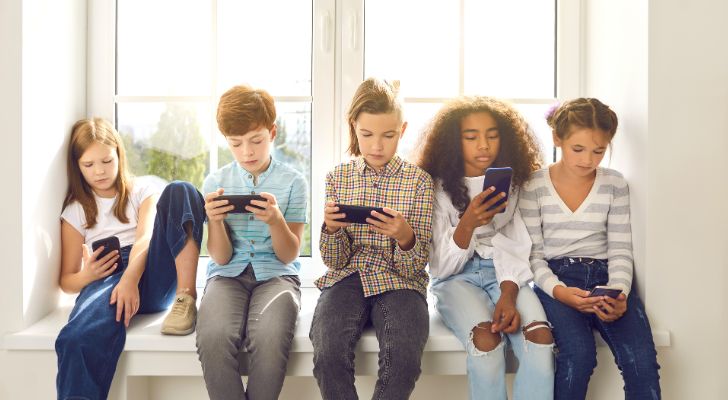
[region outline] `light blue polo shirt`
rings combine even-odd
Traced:
[[[215,191],[219,188],[223,188],[225,194],[258,194],[264,191],[273,194],[286,221],[290,223],[307,223],[307,203],[308,197],[306,180],[300,172],[285,164],[272,159],[268,169],[259,175],[257,185],[255,185],[251,174],[234,161],[207,176],[203,184],[203,190],[205,194]],[[254,218],[249,212],[242,214],[228,214],[225,220],[230,229],[232,248],[232,256],[227,265],[217,265],[211,258],[207,268],[207,279],[216,276],[234,277],[242,273],[250,263],[253,267],[258,282],[282,275],[297,275],[301,269],[298,259],[288,264],[282,263],[274,253],[269,226],[264,222]]]

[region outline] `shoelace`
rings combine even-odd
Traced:
[[[175,301],[171,311],[169,312],[172,314],[179,316],[186,314],[187,306],[181,297],[177,297]]]

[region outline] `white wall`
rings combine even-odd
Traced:
[[[637,279],[653,328],[672,332],[672,347],[659,350],[663,396],[667,399],[725,399],[726,377],[724,362],[726,355],[726,307],[726,240],[728,181],[725,175],[728,158],[728,38],[728,3],[718,1],[612,0],[584,2],[585,38],[583,95],[599,98],[614,107],[620,118],[620,128],[615,139],[612,166],[624,172],[630,183],[632,203]],[[599,399],[620,398],[621,379],[616,375],[599,381]],[[598,368],[614,368],[612,362],[608,360]]]
[[[86,108],[86,0],[0,0],[0,125],[3,131],[0,149],[0,173],[3,189],[0,198],[0,252],[3,261],[0,318],[0,333],[18,330],[36,321],[56,306],[60,235],[58,219],[66,185],[64,152],[70,127],[74,121],[85,116]],[[32,369],[17,368],[17,358],[0,349],[0,399],[28,398],[27,393],[38,387],[53,387],[54,373],[38,375],[39,371],[53,370],[55,362]]]

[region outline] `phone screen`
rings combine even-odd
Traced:
[[[487,196],[484,201],[488,201],[495,196],[503,192],[507,196],[498,201],[487,210],[490,211],[496,208],[508,200],[512,176],[512,168],[508,167],[503,167],[501,168],[488,168],[485,172],[485,177],[483,185],[483,191],[492,186],[496,188],[495,192]],[[501,213],[505,211],[504,209]]]

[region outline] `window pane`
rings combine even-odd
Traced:
[[[117,123],[119,132],[124,140],[130,171],[137,176],[152,175],[157,176],[167,181],[182,180],[190,182],[200,189],[204,178],[209,172],[209,147],[208,142],[211,117],[208,103],[171,103],[118,103],[117,108]]]
[[[554,149],[551,130],[546,121],[545,116],[551,105],[545,104],[515,104],[516,108],[520,111],[533,130],[541,148],[544,162],[547,165],[553,162],[553,157]]]
[[[465,93],[512,98],[554,98],[555,8],[555,1],[535,0],[465,0]]]
[[[422,136],[423,132],[442,105],[441,103],[404,103],[404,119],[407,121],[408,125],[404,135],[398,146],[398,154],[412,162],[416,162],[416,153],[419,149],[418,146],[423,143]]]
[[[218,0],[218,34],[218,91],[223,92],[235,84],[246,83],[256,87],[261,87],[275,95],[296,96],[311,96],[312,10],[312,2],[297,0],[259,1]]]
[[[439,2],[415,0],[390,1],[386,0],[367,0],[365,4],[365,77],[369,76],[401,80],[403,93],[408,97],[451,97],[459,94],[459,2]]]
[[[211,69],[211,6],[209,2],[190,0],[157,0],[153,1],[131,0],[118,1],[117,44],[117,94],[138,96],[143,95],[209,95],[212,89],[210,85]]]
[[[287,164],[302,173],[306,179],[310,203],[311,173],[311,102],[288,102],[276,101],[277,120],[276,118],[277,134],[272,152],[272,156],[277,160]],[[218,164],[221,168],[234,160],[223,135],[218,133],[217,138]],[[307,224],[304,231],[304,238],[301,248],[301,255],[311,255],[311,239],[310,224]],[[308,220],[311,221],[311,206],[309,203],[308,212]]]

